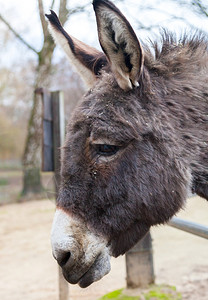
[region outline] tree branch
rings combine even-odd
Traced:
[[[44,9],[42,0],[38,0],[39,14],[42,27],[44,38],[45,39],[47,35],[47,24],[45,18]]]
[[[206,7],[206,6],[202,4],[201,0],[193,0],[192,3],[192,5],[197,7],[199,9],[200,13],[204,14],[207,18],[208,16],[208,7]]]
[[[74,8],[69,10],[69,14],[71,15],[77,13],[79,13],[85,11],[86,7],[90,4],[89,3],[81,6],[78,6]]]
[[[69,12],[67,8],[67,2],[69,1],[65,0],[60,0],[59,11],[59,18],[62,25],[64,25],[67,20]]]
[[[56,0],[52,0],[51,4],[50,8],[51,6],[51,9],[53,9],[55,1]]]
[[[38,51],[34,48],[21,37],[12,27],[0,13],[0,20],[2,20],[2,21],[15,36],[20,41],[31,50],[37,54],[38,54]]]
[[[82,12],[86,10],[87,6],[89,6],[90,1],[86,1],[88,2],[84,5],[77,5],[73,8],[69,9],[67,7],[68,0],[60,0],[59,13],[59,18],[63,26],[67,20],[69,16],[74,14]]]

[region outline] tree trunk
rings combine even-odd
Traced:
[[[30,194],[36,194],[41,192],[42,188],[40,171],[41,161],[41,104],[38,95],[34,93],[33,98],[33,106],[31,112],[28,124],[28,133],[26,141],[24,154],[23,157],[23,187],[22,196],[26,196]]]
[[[35,167],[25,168],[24,171],[24,175],[23,180],[24,184],[22,194],[22,196],[37,194],[40,194],[42,191],[41,179],[40,172],[40,168],[38,168],[34,166]]]
[[[26,141],[25,149],[23,157],[23,188],[22,195],[26,196],[29,194],[36,194],[41,192],[42,190],[40,167],[41,165],[41,109],[42,105],[38,95],[34,92],[33,101],[33,105],[30,116],[28,126],[28,135]],[[42,0],[38,0],[40,20],[41,21],[44,39],[43,46],[40,52],[36,52],[38,55],[38,62],[37,73],[36,81],[34,87],[34,91],[38,88],[48,88],[50,83],[50,77],[52,62],[52,57],[55,47],[55,45],[50,34],[49,33],[47,28],[47,24],[45,20],[43,3]],[[68,0],[60,0],[59,13],[59,17],[63,26],[66,21],[68,13],[67,4]],[[52,1],[52,6],[53,8],[54,1]]]
[[[29,194],[36,194],[42,191],[40,167],[41,163],[41,102],[38,95],[34,93],[33,100],[33,105],[30,116],[28,126],[28,131],[23,158],[23,186],[22,195],[26,196]],[[45,19],[45,15],[43,0],[37,0],[39,12],[40,20],[42,27],[44,41],[41,51],[39,52],[24,39],[7,21],[0,13],[0,19],[5,24],[18,40],[35,53],[38,57],[37,75],[34,90],[41,87],[45,88],[49,87],[52,56],[54,51],[55,45],[47,28],[47,23]],[[68,15],[72,15],[84,11],[84,10],[88,4],[82,5],[78,5],[71,9],[67,9],[68,0],[60,0],[59,5],[59,18],[63,26],[67,19]],[[52,0],[51,4],[51,8],[53,8],[55,1]]]
[[[37,70],[37,75],[35,84],[34,88],[33,101],[33,105],[30,116],[28,124],[28,131],[23,158],[23,185],[22,196],[25,197],[31,196],[31,194],[40,194],[43,190],[42,186],[41,177],[41,137],[42,131],[41,127],[42,107],[40,97],[39,95],[35,93],[36,89],[41,87],[48,88],[50,81],[50,75],[52,55],[54,48],[54,42],[50,41],[44,43],[44,47],[39,54],[39,58]]]

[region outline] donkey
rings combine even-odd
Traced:
[[[178,43],[174,35],[164,32],[161,41],[149,47],[141,44],[131,26],[124,16],[113,3],[107,0],[94,0],[93,5],[96,16],[99,40],[103,53],[89,46],[69,35],[63,28],[57,16],[53,11],[47,16],[51,33],[56,43],[60,45],[89,87],[88,91],[75,111],[67,128],[67,133],[63,152],[61,174],[62,178],[52,230],[52,249],[54,257],[62,268],[64,276],[68,282],[85,287],[98,280],[110,271],[110,256],[116,257],[126,252],[148,232],[151,226],[165,223],[184,206],[189,190],[208,200],[208,48],[208,42],[202,34],[184,35]]]

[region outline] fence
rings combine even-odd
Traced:
[[[169,226],[179,229],[186,232],[191,233],[200,237],[202,237],[206,239],[208,239],[208,226],[202,225],[201,224],[186,220],[175,217],[173,217],[168,223]]]
[[[43,110],[42,125],[43,129],[42,154],[43,159],[42,162],[42,171],[52,171],[55,173],[56,189],[56,193],[57,193],[60,180],[60,148],[63,144],[65,133],[65,126],[64,109],[63,94],[60,92],[52,92],[42,89],[35,91],[41,95],[43,104]],[[130,250],[126,254],[126,279],[128,288],[143,287],[154,282],[153,254],[152,249],[152,240],[149,232],[145,237]],[[208,226],[203,226],[199,224],[174,217],[169,221],[168,225],[204,238],[208,239]],[[68,284],[63,277],[61,269],[59,266],[59,300],[68,300],[69,295]]]

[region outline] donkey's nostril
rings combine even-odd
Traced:
[[[58,254],[56,259],[59,265],[62,267],[67,263],[71,256],[71,252],[62,252]]]

